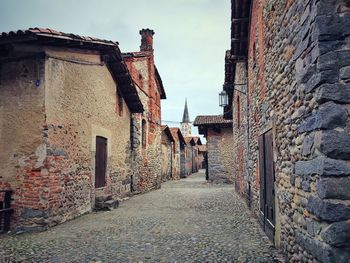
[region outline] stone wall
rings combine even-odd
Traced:
[[[177,129],[171,128],[170,127],[172,135],[175,141],[174,142],[174,148],[175,150],[172,155],[173,155],[172,168],[172,179],[175,180],[179,180],[180,178],[180,140]]]
[[[275,172],[275,201],[276,207],[275,244],[286,252],[291,262],[346,262],[350,258],[349,249],[349,222],[350,216],[349,197],[344,190],[348,185],[350,172],[349,151],[350,139],[349,100],[350,88],[349,84],[350,46],[350,1],[340,0],[331,0],[287,1],[253,1],[251,20],[248,67],[248,99],[245,95],[240,98],[242,132],[237,126],[237,119],[233,113],[235,150],[237,148],[235,172],[239,191],[247,197],[247,184],[252,186],[251,200],[254,212],[259,216],[259,189],[258,136],[272,128],[273,136],[273,149]],[[236,78],[245,71],[243,66],[236,64]],[[237,96],[236,92],[233,99],[233,111],[238,112]]]
[[[173,167],[172,168],[173,162],[173,151],[172,142],[164,131],[162,133],[161,152],[161,157],[162,177],[162,181],[164,182],[169,180],[172,179],[172,175]]]
[[[232,132],[232,128],[220,128],[220,130],[213,130],[212,128],[208,128],[207,137],[207,147],[208,163],[209,181],[217,183],[223,183],[221,182],[229,183],[233,183],[233,147]]]
[[[193,147],[189,141],[185,146],[185,172],[186,176],[190,175],[192,174],[192,170],[193,152]]]
[[[180,150],[180,177],[185,177],[186,175],[186,145],[183,145],[182,149],[181,147]]]
[[[7,147],[13,151],[1,156],[4,160],[6,175],[1,181],[14,190],[14,206],[16,211],[15,224],[18,230],[41,230],[91,211],[94,206],[95,198],[103,196],[111,196],[115,199],[122,198],[130,194],[131,176],[129,172],[131,167],[130,142],[130,111],[123,100],[123,114],[116,111],[117,100],[116,95],[117,86],[106,65],[101,63],[99,54],[47,49],[46,60],[39,63],[40,73],[35,72],[36,61],[22,61],[6,65],[7,74],[2,74],[1,98],[18,103],[3,104],[1,123],[1,143],[7,143]],[[105,187],[95,189],[95,156],[96,136],[107,137],[108,153],[106,183]],[[17,68],[26,65],[26,77],[20,77],[21,73]],[[32,84],[38,75],[42,80],[39,88]],[[12,130],[13,136],[7,133]]]

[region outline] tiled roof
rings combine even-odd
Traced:
[[[196,136],[192,136],[194,141],[197,145],[202,145],[202,143],[200,139],[200,137]]]
[[[225,126],[232,126],[232,120],[228,120],[223,118],[223,115],[206,115],[204,116],[197,116],[194,121],[193,125],[196,126],[204,125],[208,125],[208,126],[217,124]]]
[[[2,32],[0,36],[0,40],[1,42],[5,40],[15,40],[10,38],[16,38],[20,37],[23,38],[28,37],[43,36],[60,39],[71,40],[76,40],[80,41],[85,42],[115,46],[117,46],[119,42],[114,42],[109,40],[105,40],[93,37],[87,36],[81,36],[77,34],[61,32],[53,29],[46,28],[42,28],[34,27],[36,28],[31,28],[23,30],[12,31],[6,32]]]
[[[195,144],[194,139],[193,141],[193,137],[185,137],[186,144]]]
[[[131,112],[143,112],[144,110],[136,88],[130,75],[127,67],[122,59],[121,51],[118,46],[118,42],[100,39],[88,36],[82,36],[70,33],[64,33],[53,29],[45,28],[36,28],[27,29],[0,33],[0,51],[7,51],[9,44],[19,43],[50,46],[74,48],[88,50],[94,50],[98,51],[103,55],[103,59],[107,64],[120,89]]]

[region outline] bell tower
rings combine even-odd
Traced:
[[[188,110],[187,102],[187,98],[185,101],[185,105],[184,109],[183,118],[181,124],[181,131],[184,137],[191,136],[191,133],[192,125],[190,121]]]

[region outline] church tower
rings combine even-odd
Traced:
[[[192,127],[189,116],[187,102],[187,98],[185,101],[185,106],[184,110],[183,117],[181,124],[181,131],[184,137],[189,136],[191,136],[191,131]]]

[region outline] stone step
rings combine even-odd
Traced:
[[[119,200],[114,200],[110,199],[112,200],[100,201],[96,200],[95,205],[95,210],[100,211],[111,211],[113,209],[117,208],[119,205]]]

